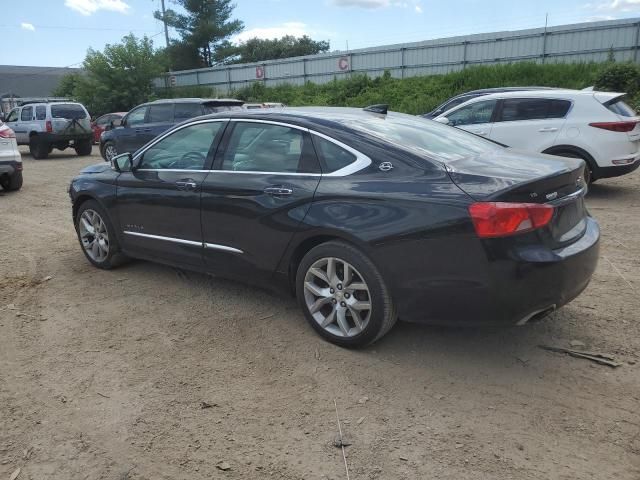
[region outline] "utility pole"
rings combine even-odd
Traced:
[[[169,46],[169,39],[168,28],[165,15],[166,15],[165,6],[165,0],[161,0],[161,7],[163,20],[166,45],[167,49]]]

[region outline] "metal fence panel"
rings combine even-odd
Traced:
[[[640,39],[640,18],[596,22],[514,31],[479,34],[355,50],[241,65],[223,66],[195,70],[172,72],[154,81],[156,87],[172,86],[205,85],[215,87],[219,93],[227,93],[256,81],[264,82],[268,86],[284,84],[302,85],[307,81],[322,84],[357,73],[364,73],[374,78],[383,74],[387,69],[395,79],[411,76],[442,74],[460,70],[470,65],[502,64],[521,61],[532,61],[538,63],[600,62],[607,59],[611,50],[618,61],[638,61],[638,43]]]

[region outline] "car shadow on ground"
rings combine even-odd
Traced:
[[[617,184],[603,183],[607,181],[599,181],[588,186],[590,187],[587,195],[587,200],[601,199],[606,200],[619,200],[625,197],[637,194],[637,190],[631,186]]]

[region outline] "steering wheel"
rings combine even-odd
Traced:
[[[194,169],[193,166],[199,166],[200,169],[205,164],[206,156],[200,152],[193,151],[185,154],[180,159],[173,162],[169,165],[169,168],[184,169]]]

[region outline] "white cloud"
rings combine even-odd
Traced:
[[[388,7],[392,3],[391,0],[332,0],[332,4],[341,7],[356,7],[372,9],[384,7]]]
[[[629,12],[640,10],[640,0],[609,0],[602,3],[591,3],[584,5],[584,8],[599,11],[604,11],[613,13],[618,12],[620,13]]]
[[[254,28],[243,31],[234,38],[234,42],[238,43],[246,41],[253,38],[268,39],[280,38],[286,35],[291,35],[296,37],[300,37],[304,35],[310,35],[306,24],[299,22],[287,22],[277,26],[259,28]]]
[[[83,15],[88,16],[100,10],[112,11],[126,14],[131,7],[123,0],[65,0],[65,6]]]
[[[22,29],[31,31],[35,31],[35,28],[33,24],[25,22],[22,22],[20,25]]]
[[[415,11],[420,14],[423,13],[423,10],[421,6],[419,5],[415,5]]]

